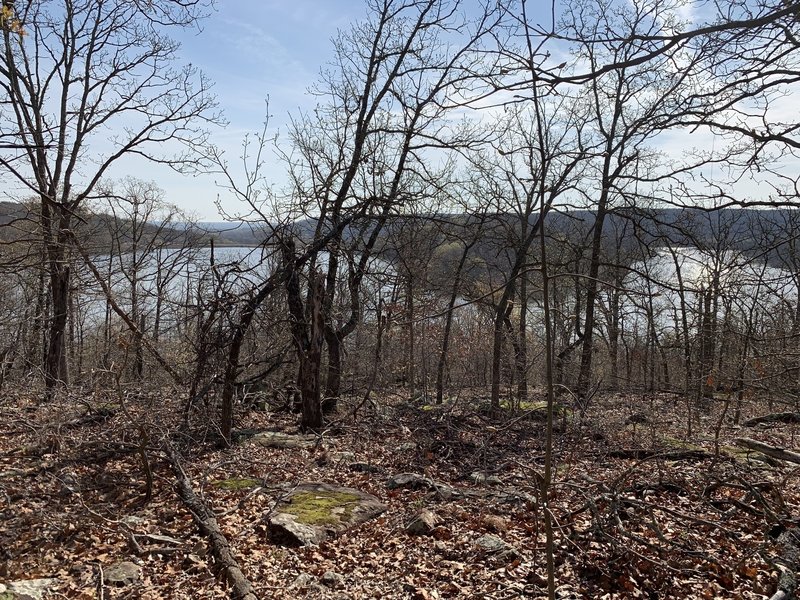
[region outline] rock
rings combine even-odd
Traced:
[[[277,540],[292,545],[308,545],[317,544],[354,526],[369,520],[383,513],[388,508],[374,496],[358,490],[321,483],[306,483],[296,486],[291,492],[274,510],[269,520],[270,535]]]
[[[145,522],[145,519],[141,517],[133,515],[127,515],[121,519],[121,522],[131,528],[135,528],[135,527],[139,526]]]
[[[251,442],[264,447],[279,448],[307,448],[312,446],[316,443],[317,437],[313,435],[294,435],[281,432],[268,431],[259,433],[251,437]]]
[[[373,473],[379,473],[382,469],[374,465],[368,463],[362,462],[354,462],[349,464],[348,465],[348,469],[354,472]]]
[[[299,591],[302,591],[302,597],[326,597],[328,590],[312,575],[305,573],[301,573],[288,588]]]
[[[392,489],[430,490],[436,492],[443,500],[449,500],[464,496],[461,492],[450,486],[433,480],[425,476],[414,473],[400,473],[388,479],[385,484],[387,488]]]
[[[505,488],[499,492],[496,497],[499,502],[509,504],[527,504],[535,507],[538,503],[537,498],[533,495],[517,489],[511,488]]]
[[[329,570],[324,573],[321,578],[321,582],[325,585],[330,588],[336,588],[344,586],[344,577],[338,573],[334,571]]]
[[[142,575],[142,569],[137,565],[129,561],[121,561],[104,570],[104,582],[109,585],[116,586],[122,586],[135,583],[141,579]]]
[[[312,585],[316,584],[316,578],[310,574],[304,573],[300,573],[294,581],[290,586],[290,588],[297,588],[308,587]]]
[[[398,489],[402,488],[407,489],[436,489],[436,483],[431,479],[422,475],[414,473],[401,473],[387,479],[386,487],[390,489]]]
[[[295,515],[284,513],[278,513],[270,518],[269,525],[271,535],[279,541],[283,541],[293,545],[299,545],[304,546],[318,544],[325,540],[328,536],[325,530],[316,526],[299,522]]]
[[[332,457],[335,462],[348,463],[355,461],[356,458],[354,452],[344,451],[332,453]]]
[[[474,483],[480,485],[502,485],[502,480],[496,476],[492,475],[485,471],[476,471],[470,474],[470,480]]]
[[[41,600],[47,591],[59,581],[54,578],[41,578],[39,579],[23,580],[8,582],[5,587],[3,600],[8,597],[12,600]]]
[[[431,535],[436,526],[440,522],[440,518],[434,513],[427,509],[422,509],[413,516],[406,526],[406,531],[413,535]]]
[[[501,561],[511,561],[519,556],[519,551],[513,546],[495,535],[487,534],[479,538],[475,543],[483,553]]]
[[[80,491],[79,483],[76,475],[69,471],[64,471],[58,479],[60,483],[60,488],[59,492],[61,495],[68,496]]]

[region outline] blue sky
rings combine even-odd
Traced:
[[[184,31],[179,37],[182,61],[200,67],[213,83],[220,107],[229,123],[225,130],[214,130],[214,140],[235,164],[240,153],[243,136],[260,128],[266,115],[266,97],[270,100],[271,129],[284,129],[288,113],[313,105],[307,90],[332,54],[331,37],[364,14],[363,0],[326,1],[317,0],[217,0],[215,12],[202,23],[201,30]],[[155,180],[166,192],[166,200],[194,213],[203,220],[220,220],[214,202],[218,197],[228,210],[236,212],[237,204],[227,199],[223,190],[216,186],[214,176],[187,177],[175,174],[166,169],[148,168],[147,173],[132,173],[138,177]],[[272,179],[278,184],[284,181],[276,162]]]

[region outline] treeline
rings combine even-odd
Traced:
[[[683,2],[570,2],[537,16],[526,2],[471,2],[455,0],[368,0],[365,19],[336,35],[331,62],[312,91],[316,108],[293,115],[284,138],[274,141],[268,127],[244,140],[239,169],[212,143],[208,128],[221,121],[209,83],[195,65],[181,67],[168,31],[198,23],[205,3],[159,0],[143,3],[88,1],[76,12],[55,2],[8,3],[0,56],[0,168],[36,206],[26,218],[7,218],[2,229],[2,376],[43,380],[45,398],[93,378],[171,380],[187,395],[186,406],[214,406],[223,440],[230,443],[237,401],[250,386],[295,382],[305,428],[320,429],[344,394],[367,402],[386,386],[404,386],[409,397],[437,403],[464,396],[485,396],[490,410],[529,401],[532,387],[544,384],[551,409],[557,392],[583,411],[599,388],[681,391],[693,409],[719,394],[742,403],[752,394],[794,398],[800,313],[796,258],[796,175],[790,167],[797,127],[775,103],[795,88],[798,56],[796,6],[790,2],[722,2],[687,14]],[[242,229],[257,231],[258,245],[234,255],[187,226],[153,184],[133,179],[110,181],[113,165],[132,153],[184,171],[214,170],[227,194],[240,201]],[[275,150],[289,182],[277,190],[265,172],[264,153]],[[676,139],[707,141],[668,154]],[[70,70],[83,61],[80,78]]]

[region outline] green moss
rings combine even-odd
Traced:
[[[344,492],[321,492],[300,491],[292,496],[288,505],[281,508],[281,512],[292,514],[296,517],[297,522],[310,525],[335,524],[350,518],[353,509],[360,499],[357,495]]]
[[[257,487],[260,483],[260,481],[252,478],[231,478],[229,479],[216,481],[212,483],[213,486],[220,489],[231,490],[242,490]]]

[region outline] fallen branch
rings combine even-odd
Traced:
[[[762,442],[748,438],[736,438],[732,441],[737,445],[751,450],[756,451],[771,457],[788,462],[800,464],[800,454],[783,448],[771,446]]]
[[[624,459],[642,460],[652,458],[657,458],[674,461],[679,460],[705,460],[713,457],[714,455],[703,450],[687,450],[667,451],[643,449],[620,449],[607,452],[608,457]]]
[[[178,454],[170,447],[167,454],[174,474],[177,480],[178,493],[181,499],[190,511],[201,532],[209,539],[212,553],[218,566],[225,576],[232,589],[230,597],[239,600],[258,600],[250,582],[245,576],[232,553],[228,541],[220,529],[214,514],[195,493],[191,486],[191,482],[183,469]]]
[[[87,425],[93,425],[103,423],[114,416],[116,415],[115,411],[106,408],[102,408],[95,411],[90,410],[85,414],[81,416],[60,424],[56,426],[59,429],[78,428]]]
[[[800,413],[788,412],[783,412],[781,413],[774,413],[752,418],[742,423],[743,427],[754,427],[760,424],[767,423],[774,423],[793,424],[800,423]]]

